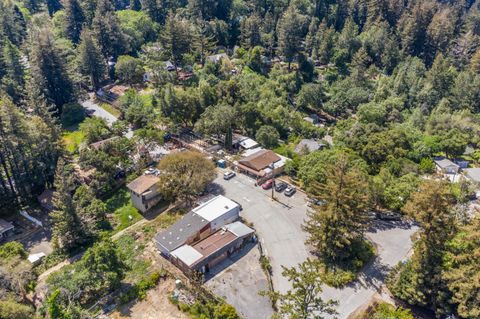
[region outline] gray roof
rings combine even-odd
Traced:
[[[0,234],[1,234],[7,231],[14,229],[14,225],[11,223],[3,219],[0,219]]]
[[[307,148],[309,152],[312,152],[321,149],[319,148],[325,145],[311,139],[302,139],[295,148],[295,152],[298,153],[303,152],[301,151],[305,148]]]
[[[464,171],[467,177],[471,180],[475,182],[480,182],[480,168],[466,168],[468,169],[464,169]]]
[[[183,218],[165,230],[159,233],[155,237],[155,241],[160,245],[170,252],[181,246],[185,244],[188,239],[194,236],[205,226],[209,224],[209,221],[203,218],[197,214],[191,211],[183,216]]]
[[[240,221],[236,221],[236,222],[223,226],[229,231],[238,237],[244,237],[253,233],[255,231],[241,222]]]
[[[441,168],[451,167],[452,166],[459,167],[459,166],[450,160],[446,158],[440,158],[442,159],[437,159],[433,162],[437,163],[435,164]]]

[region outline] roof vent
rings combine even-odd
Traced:
[[[192,224],[187,224],[187,227],[190,227],[191,225]]]
[[[230,208],[226,205],[226,206],[223,207],[226,209]]]

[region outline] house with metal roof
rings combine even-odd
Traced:
[[[251,240],[254,234],[254,230],[250,228],[239,221],[226,225],[209,236],[195,243],[184,245],[171,252],[171,261],[179,268],[187,274],[193,271],[199,271],[203,273],[208,273],[211,268],[219,263],[239,249],[247,242]]]
[[[159,180],[160,180],[158,176],[152,175],[142,175],[131,182],[127,186],[131,194],[131,198],[133,206],[143,213],[144,213],[156,205],[161,200],[161,196],[158,184]]]
[[[195,208],[174,224],[165,230],[158,233],[155,237],[155,241],[158,249],[164,256],[169,257],[174,250],[185,244],[189,244],[203,239],[220,229],[225,225],[233,222],[239,218],[240,205],[224,196],[219,195],[203,203]]]

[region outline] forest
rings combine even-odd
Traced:
[[[106,198],[116,186],[118,166],[129,167],[127,174],[140,174],[148,159],[132,162],[131,156],[137,147],[123,135],[132,128],[136,139],[145,145],[151,142],[163,143],[164,134],[176,134],[186,128],[202,135],[221,137],[227,150],[231,148],[233,132],[254,138],[263,146],[289,158],[285,172],[313,197],[326,203],[309,213],[310,220],[303,225],[312,246],[326,266],[351,271],[354,263],[364,264],[364,217],[351,212],[373,209],[397,212],[417,222],[421,227],[412,258],[396,268],[387,283],[393,295],[408,304],[433,311],[438,318],[452,314],[464,319],[480,318],[480,255],[480,218],[467,216],[462,210],[476,186],[466,181],[451,183],[424,178],[435,171],[434,157],[467,158],[473,166],[480,165],[480,9],[479,0],[1,0],[0,5],[0,216],[10,216],[33,203],[45,189],[55,188],[55,209],[51,214],[56,249],[63,252],[93,245],[108,228]],[[112,82],[129,87],[114,110],[120,119],[111,126],[99,118],[89,118],[80,103]],[[0,279],[0,318],[31,318],[31,305],[24,304],[30,277],[25,276],[22,282]],[[294,145],[301,139],[333,140],[333,146],[319,152],[294,153]],[[111,265],[111,278],[91,290],[84,303],[100,290],[107,291],[118,284],[124,273]],[[85,170],[96,169],[88,188],[72,178],[75,164]],[[81,265],[88,267],[87,259],[106,250],[121,264],[111,242],[105,248],[95,244]],[[79,314],[50,308],[49,318],[78,318]],[[187,198],[194,193],[184,193],[188,178],[179,182],[172,197]],[[113,137],[110,146],[97,151],[82,146]],[[81,134],[83,145],[65,146],[67,133]],[[13,317],[7,310],[15,307],[26,316]],[[56,298],[64,298],[54,291],[48,299],[52,308]],[[191,186],[200,192],[208,180]],[[306,117],[319,118],[322,125],[306,121]],[[227,54],[227,58],[216,61],[214,55]],[[12,264],[4,265],[0,262],[0,273]]]

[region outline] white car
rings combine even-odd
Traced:
[[[225,180],[229,180],[235,176],[236,176],[236,173],[232,171],[227,171],[229,172],[225,172],[223,176],[224,181]]]

